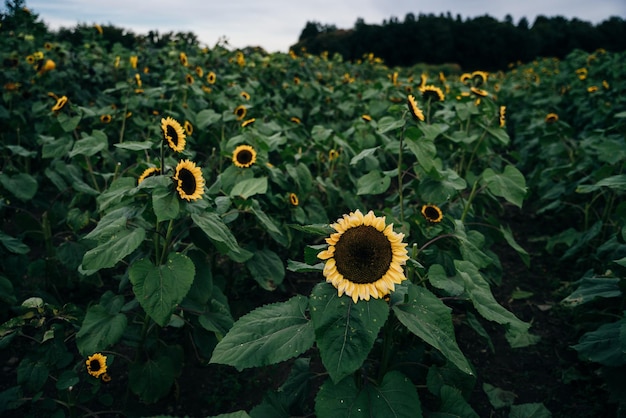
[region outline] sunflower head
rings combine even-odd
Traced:
[[[65,105],[67,103],[68,99],[66,96],[62,96],[62,97],[56,99],[56,103],[55,104],[52,108],[51,110],[56,112],[57,111],[61,110]]]
[[[184,123],[184,130],[187,136],[188,136],[192,135],[193,131],[193,126],[190,122],[186,120]]]
[[[499,125],[500,127],[504,127],[506,122],[506,106],[502,105],[499,109]]]
[[[299,201],[298,196],[294,193],[290,193],[289,196],[290,203],[294,206],[298,206],[299,205]]]
[[[186,84],[191,85],[194,83],[194,79],[192,75],[190,74],[186,74],[185,78],[186,82]]]
[[[242,120],[245,118],[247,111],[246,107],[242,105],[238,105],[233,112],[237,117],[237,120]]]
[[[240,93],[240,97],[241,97],[245,100],[247,101],[250,100],[251,97],[250,94],[245,91],[243,91]]]
[[[138,179],[138,184],[141,184],[146,178],[154,176],[159,174],[160,170],[159,168],[155,167],[150,167],[146,169],[145,169]]]
[[[209,84],[214,84],[216,81],[216,74],[212,71],[211,71],[207,74],[206,79]]]
[[[364,114],[360,117],[366,122],[370,122],[372,119],[372,117],[371,116],[367,114]]]
[[[554,113],[548,113],[545,118],[545,122],[548,123],[553,123],[558,121],[559,119],[558,114]]]
[[[186,138],[183,128],[177,121],[170,117],[161,119],[161,127],[163,134],[164,140],[166,140],[171,149],[177,152],[181,152],[184,150],[186,142],[185,138]]]
[[[108,358],[100,353],[95,353],[87,358],[86,363],[87,368],[87,372],[94,377],[98,378],[107,372],[106,358]]]
[[[439,87],[431,85],[427,85],[421,90],[423,99],[427,101],[444,101],[445,97],[443,92]]]
[[[234,149],[232,157],[232,161],[235,166],[241,168],[248,168],[252,166],[256,162],[256,158],[257,154],[254,148],[248,145],[239,145]]]
[[[329,245],[327,249],[318,253],[318,258],[325,260],[323,273],[327,281],[337,288],[339,297],[345,294],[353,299],[354,304],[359,300],[368,300],[372,298],[382,298],[395,289],[395,285],[401,283],[406,278],[402,267],[409,258],[407,254],[406,243],[402,242],[404,235],[393,231],[393,224],[386,225],[384,217],[376,217],[372,211],[364,215],[357,210],[344,216],[331,226],[336,232],[331,234],[326,240]]]
[[[246,120],[243,122],[241,124],[242,127],[245,127],[254,123],[256,119],[255,118],[251,118],[251,119]]]
[[[431,204],[427,204],[422,206],[421,211],[422,214],[426,220],[433,223],[437,223],[441,222],[443,218],[443,214],[441,210],[438,206]]]
[[[107,124],[111,122],[112,118],[113,117],[109,114],[105,114],[100,116],[100,121],[103,123]]]
[[[205,182],[200,167],[197,167],[191,160],[181,160],[176,167],[174,176],[173,178],[176,184],[176,188],[180,198],[184,199],[188,201],[201,199],[204,192],[204,188]]]
[[[470,91],[476,95],[480,97],[484,97],[488,96],[489,93],[486,90],[475,87],[470,87]]]
[[[412,115],[415,119],[420,121],[424,121],[424,115],[420,108],[418,106],[415,97],[412,95],[408,95],[407,101],[409,110]]]

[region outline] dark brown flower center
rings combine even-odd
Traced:
[[[175,128],[171,125],[167,125],[166,130],[166,136],[170,138],[170,139],[175,146],[178,146],[179,138],[178,139],[178,134]]]
[[[241,150],[236,154],[236,159],[238,163],[245,166],[250,164],[252,162],[253,156],[252,152],[249,150]]]
[[[424,210],[424,215],[427,219],[431,221],[438,220],[440,216],[439,212],[435,207],[431,206],[426,206]]]
[[[189,170],[183,168],[180,171],[178,176],[180,183],[181,188],[186,195],[192,195],[196,192],[197,186],[196,179],[193,173]]]
[[[90,370],[94,372],[96,372],[100,370],[100,362],[97,360],[91,360],[90,363]]]
[[[355,283],[362,284],[373,283],[382,278],[389,269],[391,264],[393,255],[390,241],[383,233],[372,226],[361,226],[350,228],[343,233],[335,245],[335,249],[334,256],[337,270],[345,279]]]

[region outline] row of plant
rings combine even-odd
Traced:
[[[173,42],[164,48],[105,48],[99,26],[84,29],[85,46],[78,50],[56,40],[53,31],[34,38],[29,30],[38,18],[22,8],[4,18],[22,22],[20,28],[2,35],[2,150],[2,266],[0,347],[14,363],[13,381],[0,394],[0,410],[30,414],[91,415],[114,413],[137,416],[161,413],[159,400],[172,398],[177,382],[188,378],[188,369],[223,363],[239,370],[278,365],[291,369],[286,380],[269,390],[259,405],[236,416],[344,415],[413,416],[448,414],[477,417],[468,400],[479,373],[456,343],[454,323],[469,327],[489,346],[486,320],[501,324],[510,345],[521,348],[537,342],[529,326],[495,301],[491,289],[505,278],[494,245],[510,244],[528,264],[528,256],[501,219],[508,207],[522,207],[526,195],[545,204],[540,213],[571,217],[554,201],[574,198],[576,190],[595,194],[594,203],[607,210],[601,228],[616,252],[623,233],[606,232],[619,222],[620,160],[610,146],[623,140],[623,122],[609,123],[619,105],[620,54],[598,53],[587,74],[598,88],[592,93],[571,68],[579,68],[580,53],[560,63],[542,62],[506,74],[430,74],[389,67],[371,55],[357,62],[303,52],[269,55],[256,50],[232,51],[219,44],[211,48]],[[597,148],[591,143],[571,151],[568,168],[556,169],[554,157],[528,138],[553,142],[554,153],[570,151],[567,124],[587,120],[592,129],[603,129],[608,168],[595,167]],[[564,244],[587,253],[592,245],[571,245],[582,236],[593,240],[587,217],[575,235],[564,233],[549,241],[550,250]],[[556,196],[541,169],[554,168],[553,185],[572,177],[576,168],[587,174],[573,187]],[[550,413],[539,403],[508,406],[512,416]],[[583,112],[591,93],[612,104],[606,111]],[[579,98],[576,106],[554,94],[546,97],[546,83]],[[206,375],[207,385],[220,386],[220,378]],[[585,169],[574,163],[588,149]],[[212,415],[231,412],[205,406]],[[597,206],[589,205],[588,216],[596,215]],[[609,330],[619,337],[619,322]]]

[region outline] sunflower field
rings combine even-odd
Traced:
[[[269,54],[257,49],[232,50],[225,43],[206,48],[180,35],[164,46],[144,40],[134,50],[104,41],[102,26],[82,27],[84,44],[77,49],[42,27],[34,13],[20,6],[3,15],[1,33],[0,170],[0,351],[2,355],[0,410],[3,416],[98,417],[124,416],[285,417],[477,417],[624,416],[626,404],[626,53],[574,51],[563,60],[547,59],[512,64],[506,72],[464,71],[453,65],[391,68],[370,53],[357,62],[299,51]],[[504,351],[520,361],[551,352],[557,360],[544,370],[551,380],[535,383],[565,390],[520,396],[528,380],[522,371],[499,382],[486,380],[483,358],[494,359]],[[565,344],[552,347],[542,317],[564,329]],[[537,259],[549,267],[541,278],[542,301],[528,275]],[[511,260],[522,269],[514,275]]]

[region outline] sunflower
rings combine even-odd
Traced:
[[[109,383],[111,381],[111,377],[108,373],[104,373],[102,376],[102,381],[105,383]]]
[[[141,77],[139,73],[136,73],[135,76],[135,80],[138,87],[142,87],[142,82]]]
[[[187,136],[188,136],[192,135],[193,131],[193,126],[190,122],[186,120],[184,123],[184,130]]]
[[[26,58],[26,62],[31,65],[35,63],[36,60],[34,56],[32,55],[28,55]]]
[[[63,97],[58,98],[55,104],[52,108],[51,110],[54,111],[58,111],[62,109],[65,105],[67,103],[68,99],[66,96],[61,96]]]
[[[203,77],[204,73],[203,69],[199,66],[196,66],[195,68],[195,72],[198,77],[201,78]]]
[[[471,75],[474,86],[480,86],[486,83],[488,77],[488,73],[484,71],[474,71]]]
[[[245,106],[241,105],[240,105],[236,107],[233,113],[237,116],[237,120],[241,120],[245,118],[247,110]]]
[[[214,84],[216,81],[216,74],[212,71],[208,73],[206,79],[209,84]]]
[[[87,368],[87,372],[91,375],[97,378],[106,373],[107,369],[106,360],[108,358],[100,353],[96,353],[88,357],[86,361]]]
[[[99,35],[103,35],[103,28],[98,24],[94,24],[94,27],[99,34]]]
[[[132,68],[135,69],[137,68],[138,60],[138,56],[132,55],[131,57],[130,55],[129,61]]]
[[[480,97],[487,97],[489,93],[486,90],[475,87],[470,87],[470,91],[476,95]]]
[[[423,99],[427,101],[429,100],[434,101],[443,101],[445,98],[444,94],[440,88],[433,85],[428,85],[421,89]]]
[[[179,195],[182,199],[186,199],[187,201],[201,199],[204,192],[204,188],[205,182],[200,167],[197,167],[191,160],[181,160],[176,167],[175,172],[174,179],[177,185],[176,187]]]
[[[499,125],[500,127],[504,127],[505,126],[506,118],[505,120],[506,112],[506,106],[500,106],[499,111]]]
[[[364,215],[357,210],[338,219],[336,223],[329,225],[337,232],[330,235],[325,241],[330,245],[327,249],[319,253],[317,257],[325,261],[323,273],[327,282],[331,283],[338,291],[338,296],[347,295],[356,303],[359,299],[382,298],[395,289],[395,285],[406,279],[402,267],[409,258],[405,248],[407,244],[402,242],[404,235],[393,231],[393,224],[385,225],[385,217],[376,217],[372,211]]]
[[[245,91],[243,91],[240,93],[240,97],[241,97],[245,100],[247,101],[250,100],[250,94]]]
[[[188,85],[192,85],[194,83],[194,79],[192,75],[188,74],[185,77],[186,82]]]
[[[408,99],[407,99],[409,111],[413,116],[416,119],[420,121],[424,121],[424,116],[423,112],[419,108],[413,95],[408,95]]]
[[[38,72],[40,75],[44,73],[55,69],[56,68],[56,64],[53,60],[49,59],[48,58],[38,71]]]
[[[180,52],[179,55],[179,59],[181,64],[186,67],[188,66],[188,59],[186,53],[182,52]]]
[[[418,87],[419,90],[423,89],[426,85],[427,79],[427,75],[424,73],[423,72],[420,76],[420,83]]]
[[[160,169],[156,167],[150,167],[146,169],[145,169],[138,179],[138,184],[141,184],[146,178],[157,175],[160,171]]]
[[[587,88],[588,93],[594,93],[598,91],[598,87],[594,85]]]
[[[339,158],[339,153],[337,150],[333,149],[331,149],[328,154],[329,160],[330,161],[332,161],[338,158]]]
[[[177,152],[181,152],[184,150],[186,142],[185,137],[186,137],[182,127],[177,121],[170,117],[161,119],[161,127],[163,134],[164,138],[168,143],[171,149]]]
[[[232,160],[233,164],[237,167],[242,168],[248,168],[252,166],[256,161],[256,156],[257,154],[254,148],[248,145],[240,145],[233,151]]]
[[[112,118],[113,117],[109,114],[105,114],[100,116],[100,121],[107,124],[111,122]]]
[[[290,193],[289,196],[290,203],[294,206],[298,206],[299,205],[299,201],[298,196],[294,193]]]
[[[422,205],[421,212],[425,219],[433,223],[437,223],[441,222],[443,218],[443,214],[441,210],[438,206],[431,204]]]
[[[255,118],[251,118],[241,123],[241,126],[244,127],[245,127],[254,123],[256,119]]]
[[[367,114],[363,114],[361,117],[364,121],[369,122],[373,119],[372,118],[371,116]]]
[[[470,73],[464,73],[459,77],[459,81],[464,84],[466,84],[469,79],[470,81],[472,77]]]
[[[545,118],[545,122],[548,123],[550,123],[557,122],[559,118],[557,114],[555,113],[548,113]]]
[[[301,120],[297,117],[294,116],[290,118],[291,122],[298,124],[302,123],[301,122]]]

